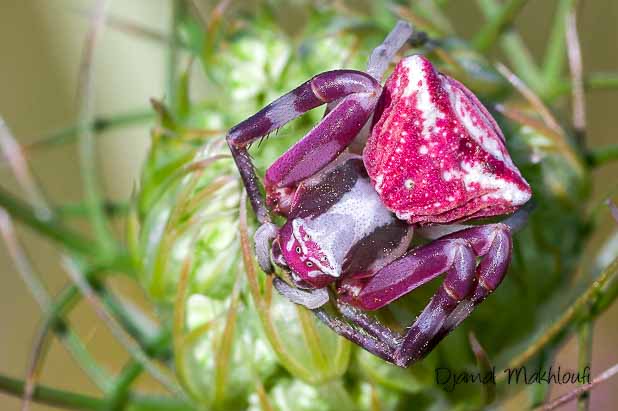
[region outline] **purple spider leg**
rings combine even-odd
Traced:
[[[358,345],[369,352],[389,362],[394,363],[394,348],[384,341],[370,334],[360,332],[348,322],[340,319],[335,315],[330,314],[325,309],[321,308],[312,311],[319,319],[336,333]]]
[[[509,252],[512,246],[510,235],[506,235],[507,231],[503,230],[492,242],[483,261],[477,269],[477,275],[478,281],[474,292],[471,297],[461,302],[459,305],[447,319],[442,328],[436,335],[428,348],[429,351],[462,322],[473,312],[474,307],[483,302],[491,292],[495,290],[503,279],[508,267],[509,258],[500,257],[501,254]],[[534,200],[530,200],[521,208],[501,223],[508,227],[511,234],[522,229],[528,220],[530,214],[536,207]],[[506,266],[502,267],[492,267],[487,264],[492,262],[500,261]]]
[[[426,352],[430,351],[447,335],[469,316],[473,312],[474,308],[483,302],[499,285],[504,278],[508,267],[512,244],[511,237],[508,231],[504,230],[496,231],[496,236],[492,242],[487,253],[477,269],[477,283],[471,296],[461,302],[445,321],[438,333],[433,337],[428,346]]]
[[[373,318],[369,316],[362,311],[348,304],[336,301],[337,308],[344,318],[358,326],[377,339],[383,342],[392,349],[394,350],[401,344],[402,336],[396,333]]]
[[[429,345],[442,328],[446,320],[457,307],[461,301],[471,293],[475,285],[475,255],[470,247],[464,244],[452,245],[456,249],[451,268],[447,272],[445,279],[433,296],[429,303],[406,333],[402,342],[394,354],[395,364],[404,367],[422,358],[428,351]]]
[[[277,129],[304,113],[325,103],[340,101],[337,105],[311,130],[272,165],[266,172],[265,183],[267,195],[272,196],[275,201],[278,194],[319,171],[337,157],[352,141],[369,118],[378,100],[381,90],[380,84],[366,73],[350,70],[337,70],[320,74],[270,104],[260,111],[231,129],[227,136],[228,144],[240,173],[253,209],[261,225],[265,226],[258,237],[259,243],[256,247],[261,268],[267,272],[272,272],[272,267],[265,252],[276,234],[276,227],[270,222],[270,218],[248,150],[251,143]],[[281,210],[285,215],[284,206]]]
[[[504,278],[510,259],[506,254],[510,254],[512,245],[510,233],[518,231],[525,225],[536,204],[531,200],[515,213],[501,223],[508,226],[509,230],[502,230],[498,231],[482,261],[477,270],[477,283],[474,291],[470,297],[460,302],[456,308],[445,321],[439,332],[435,335],[426,348],[425,352],[429,352],[447,335],[456,328],[473,312],[474,308],[483,302],[499,285]]]
[[[335,159],[352,141],[366,122],[373,111],[381,92],[381,85],[366,73],[349,70],[337,70],[318,75],[291,93],[277,100],[274,104],[284,99],[286,105],[290,105],[292,117],[287,114],[279,118],[276,112],[265,115],[277,124],[281,118],[283,124],[318,105],[340,100],[338,104],[310,131],[267,169],[265,177],[267,192],[294,186],[303,180],[315,174]],[[303,98],[310,93],[311,105],[305,106],[296,98]],[[268,111],[268,107],[262,111]],[[294,96],[291,100],[290,95]]]
[[[340,289],[344,303],[338,304],[342,315],[365,331],[361,337],[355,337],[352,341],[369,344],[372,353],[376,346],[376,340],[381,341],[381,345],[393,349],[391,362],[404,367],[421,358],[457,325],[471,313],[474,307],[484,300],[502,281],[510,260],[511,247],[510,228],[503,223],[470,228],[451,234],[431,243],[412,250],[377,273],[364,285],[359,285],[357,280],[343,280]],[[446,271],[445,279],[425,308],[403,337],[398,336],[376,321],[371,319],[346,303],[365,310],[374,310],[380,308],[440,275]],[[341,325],[324,319],[323,313],[320,318],[338,333],[342,331]],[[476,268],[476,256],[484,258]],[[350,338],[347,328],[343,336]]]
[[[336,70],[317,75],[291,92],[281,97],[260,111],[231,129],[226,137],[248,193],[252,205],[261,223],[269,222],[269,217],[259,187],[259,182],[247,150],[249,145],[258,139],[264,137],[302,114],[325,103],[340,100],[339,104],[319,123],[275,162],[266,172],[265,183],[267,191],[290,187],[317,172],[337,157],[350,143],[365,123],[374,108],[381,91],[381,85],[366,73],[350,70]]]

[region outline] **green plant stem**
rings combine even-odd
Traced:
[[[107,26],[112,29],[122,33],[128,34],[134,38],[144,39],[155,43],[161,46],[167,46],[170,41],[167,34],[143,25],[122,16],[114,15],[108,15],[107,20]],[[184,50],[191,51],[190,45],[182,42],[178,45]]]
[[[123,408],[130,396],[130,389],[135,380],[141,375],[144,370],[143,365],[134,359],[131,359],[123,368],[120,374],[116,379],[113,385],[108,392],[106,396],[109,410],[114,410]],[[169,351],[170,334],[166,329],[158,334],[144,350],[152,357],[160,357]]]
[[[134,360],[130,360],[123,368],[120,374],[116,378],[112,388],[110,390],[107,395],[107,409],[111,411],[124,408],[123,406],[128,401],[130,393],[129,390],[134,381],[142,374],[144,368],[140,363]]]
[[[80,338],[70,327],[63,317],[79,302],[81,296],[75,286],[69,286],[62,290],[49,306],[43,306],[41,307],[45,314],[43,326],[45,328],[53,330],[75,361],[85,373],[99,388],[104,389],[108,388],[111,380],[110,376],[103,370],[92,356]]]
[[[468,335],[468,341],[476,359],[478,369],[482,375],[487,375],[493,368],[492,364],[485,350],[478,340],[474,333],[470,332]],[[487,406],[494,402],[496,395],[496,388],[495,384],[482,384],[482,391],[483,405]]]
[[[38,385],[34,391],[33,400],[39,403],[71,410],[92,411],[107,411],[110,409],[107,401],[103,399],[76,393],[64,390],[57,389],[42,385]],[[182,401],[167,397],[151,396],[144,396],[131,393],[127,402],[128,406],[114,411],[129,409],[136,411],[194,411],[194,408]],[[23,394],[25,383],[21,380],[9,377],[4,375],[0,375],[0,392],[20,398]]]
[[[589,165],[593,167],[597,167],[605,164],[611,162],[618,160],[618,144],[613,144],[605,146],[593,148],[589,150],[586,155],[586,159]]]
[[[560,83],[561,76],[564,70],[566,58],[566,40],[565,36],[566,24],[566,20],[567,16],[576,3],[576,0],[560,0],[555,11],[553,23],[544,60],[543,69],[543,73],[545,89],[542,95],[547,95],[556,85]]]
[[[294,375],[306,381],[310,382],[315,381],[315,377],[310,373],[306,367],[284,349],[281,339],[271,320],[269,310],[270,308],[261,293],[259,283],[251,249],[248,231],[247,220],[246,193],[243,191],[240,204],[239,223],[242,257],[250,292],[259,317],[265,332],[273,350],[282,364]]]
[[[158,368],[140,346],[134,343],[125,329],[119,324],[118,320],[109,313],[107,308],[101,301],[99,296],[90,283],[74,263],[71,260],[65,259],[65,268],[70,278],[79,289],[81,293],[92,307],[101,320],[105,322],[112,334],[127,351],[136,362],[139,362],[149,374],[157,380],[172,393],[179,396],[183,395],[172,378]]]
[[[590,73],[585,79],[585,84],[588,88],[593,89],[613,89],[618,88],[618,73],[606,72],[599,72],[595,73]]]
[[[25,250],[21,245],[16,234],[12,223],[12,219],[5,214],[0,227],[10,255],[18,271],[44,314],[44,318],[35,336],[28,367],[26,393],[25,401],[29,401],[40,369],[40,360],[45,357],[49,344],[49,331],[53,330],[73,357],[91,379],[100,387],[106,389],[110,378],[101,370],[96,362],[89,354],[79,338],[62,318],[76,303],[80,299],[75,287],[65,288],[56,299],[52,298],[35,269]]]
[[[618,73],[606,72],[598,72],[594,73],[589,73],[584,75],[584,87],[586,91],[601,90],[614,90],[618,89]],[[555,84],[544,96],[547,100],[551,100],[571,92],[571,86],[570,81],[564,79]]]
[[[67,409],[78,410],[94,410],[92,411],[105,410],[106,404],[104,400],[93,397],[62,390],[51,388],[46,386],[38,385],[35,390],[33,396],[34,401],[53,406],[60,407]],[[23,394],[25,383],[20,380],[0,375],[0,391],[20,398]]]
[[[94,79],[96,50],[100,35],[105,25],[105,18],[108,4],[106,0],[100,0],[94,4],[89,27],[83,44],[82,59],[80,70],[80,80],[78,90],[79,115],[78,120],[78,146],[79,160],[84,198],[84,202],[88,209],[89,220],[96,242],[99,254],[107,257],[113,254],[117,245],[108,223],[103,207],[101,184],[99,179],[97,150],[94,131],[92,127],[94,119],[94,104],[95,84]]]
[[[500,10],[497,14],[496,14],[482,27],[473,40],[474,46],[481,52],[485,52],[490,49],[499,38],[503,32],[513,21],[517,16],[521,10],[526,4],[528,0],[509,0]]]
[[[314,323],[311,312],[303,307],[299,306],[296,306],[297,315],[300,325],[303,337],[311,355],[311,357],[317,369],[318,369],[325,374],[328,372],[329,367],[332,363],[332,359],[325,358],[323,350],[321,346],[320,339]]]
[[[141,110],[108,116],[95,117],[87,126],[95,133],[101,133],[118,128],[131,126],[141,124],[149,121],[155,119],[155,112],[151,109]],[[45,137],[26,146],[28,150],[49,148],[70,143],[75,141],[80,129],[80,125],[73,125],[55,132]]]
[[[514,71],[521,79],[533,89],[538,92],[543,84],[543,80],[540,71],[531,54],[525,45],[520,35],[511,27],[504,32],[500,41],[502,49],[507,56]],[[500,11],[500,4],[495,0],[477,0],[478,5],[486,19],[490,19]]]
[[[10,216],[28,226],[37,232],[53,240],[67,248],[69,250],[81,256],[87,256],[92,254],[91,241],[80,234],[66,227],[56,219],[52,218],[45,219],[38,216],[32,208],[6,191],[0,188],[0,207],[4,209]]]
[[[108,391],[107,396],[108,406],[109,410],[121,409],[127,402],[130,396],[130,388],[137,378],[141,375],[144,370],[144,366],[139,362],[132,358],[123,368],[121,373],[117,378],[112,388]],[[163,353],[167,353],[169,349],[170,336],[168,330],[159,333],[145,349],[148,354],[153,357],[161,357]]]
[[[55,208],[54,212],[60,217],[83,217],[87,215],[87,208],[83,203],[79,202],[80,203],[70,203],[61,205]],[[110,200],[106,200],[104,203],[104,208],[107,216],[111,218],[119,216],[123,216],[127,214],[130,206],[124,202],[114,202]]]
[[[150,357],[155,353],[157,357],[165,359],[171,356],[170,350],[161,351],[157,348],[156,353],[151,348],[160,346],[161,331],[156,328],[153,324],[149,324],[146,320],[140,322],[140,318],[147,318],[144,314],[135,311],[136,309],[125,304],[105,287],[97,285],[95,289],[101,300],[114,317],[124,329]],[[168,342],[171,337],[168,330],[165,333]]]
[[[565,312],[560,318],[555,321],[542,335],[517,357],[513,359],[508,363],[507,368],[512,369],[518,368],[523,366],[549,344],[560,340],[560,337],[565,335],[566,330],[571,326],[579,324],[583,321],[589,321],[597,317],[603,310],[597,308],[595,304],[604,297],[606,286],[614,282],[618,273],[618,258],[615,258],[608,266],[588,288]],[[603,308],[607,308],[610,304],[606,301]],[[502,380],[506,374],[501,374],[498,378]],[[589,307],[594,307],[593,311]]]
[[[231,298],[230,305],[225,317],[225,323],[224,328],[220,336],[218,337],[214,361],[215,365],[213,404],[217,408],[222,408],[227,390],[231,370],[230,369],[231,356],[234,344],[234,333],[237,326],[238,310],[240,302],[239,298],[240,292],[241,277],[238,275]]]
[[[169,101],[169,106],[175,110],[176,107],[177,95],[176,85],[179,74],[179,70],[178,65],[180,49],[179,26],[182,22],[186,13],[186,2],[183,0],[172,0],[172,13],[170,27],[166,74],[166,91]]]
[[[99,388],[104,389],[108,387],[111,380],[110,376],[103,370],[92,356],[77,334],[70,328],[68,323],[63,318],[79,301],[81,297],[76,286],[70,286],[62,290],[51,306],[47,308],[42,308],[45,312],[45,323],[48,324],[65,346],[80,367],[86,374]]]
[[[590,371],[592,353],[593,327],[593,321],[591,320],[581,324],[578,330],[578,370],[583,376],[584,370],[587,366]],[[588,390],[579,396],[577,402],[577,407],[578,411],[588,411],[589,407],[589,398],[590,396]],[[579,384],[583,386],[583,381]]]
[[[454,30],[448,18],[444,14],[442,8],[437,5],[432,1],[423,0],[413,1],[412,6],[415,13],[422,17],[424,19],[431,22],[434,27],[438,28],[441,33],[446,36],[454,35]]]
[[[104,390],[110,387],[112,379],[109,373],[100,366],[92,355],[79,336],[72,330],[67,328],[67,330],[58,335],[74,360],[87,376],[99,389]]]

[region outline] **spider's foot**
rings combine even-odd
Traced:
[[[272,274],[274,271],[270,256],[270,245],[277,235],[278,229],[276,225],[268,222],[261,225],[256,231],[254,237],[255,247],[255,251],[258,263],[261,269],[267,274]]]

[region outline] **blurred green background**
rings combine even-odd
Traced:
[[[77,0],[0,0],[0,113],[20,142],[26,143],[38,140],[49,131],[74,123],[77,111],[76,94],[83,40],[88,24],[86,13],[92,2]],[[104,32],[97,50],[96,81],[96,112],[102,115],[147,108],[149,97],[164,97],[165,49],[159,44],[109,28]],[[21,377],[25,372],[33,336],[40,319],[40,312],[14,268],[4,248],[0,246],[0,372]],[[126,199],[138,175],[148,142],[148,126],[109,131],[99,141],[99,154],[107,195],[113,199]],[[618,2],[614,0],[590,0],[582,2],[579,23],[585,70],[618,71]],[[81,194],[76,148],[71,145],[30,153],[29,158],[37,176],[51,198],[77,202]],[[116,372],[127,359],[127,354],[115,341],[88,306],[73,311],[70,319],[97,359]],[[589,142],[591,146],[618,142],[613,124],[617,117],[618,92],[597,92],[588,93]],[[96,388],[91,385],[61,346],[54,342],[41,376],[42,383],[76,391],[97,394]],[[164,0],[111,1],[109,13],[165,33],[170,19],[170,3]],[[618,360],[618,306],[615,305],[595,323],[592,370],[593,376]],[[547,38],[547,30],[556,2],[552,0],[530,1],[517,21],[517,25],[533,52],[540,53]],[[53,292],[57,292],[67,279],[53,246],[23,228],[20,234]],[[465,37],[479,26],[481,16],[473,0],[456,0],[447,11],[459,32]],[[618,408],[618,379],[614,379],[594,390],[591,410],[609,410]],[[595,199],[603,198],[618,180],[618,165],[606,166],[595,172]],[[282,2],[280,18],[289,30],[294,30],[295,22],[302,24],[302,9],[296,1]],[[556,363],[567,368],[576,369],[576,343],[571,340],[562,350]],[[138,303],[144,299],[141,290],[131,283],[116,279],[113,286]],[[0,182],[4,188],[17,189],[8,170],[0,162]],[[18,409],[19,401],[0,394],[0,409]],[[146,376],[137,385],[146,391],[159,389]],[[569,385],[552,389],[552,397],[570,390]],[[600,240],[615,228],[608,224],[598,235]],[[206,13],[212,6],[212,2],[197,1]],[[34,405],[33,410],[45,410],[50,408]],[[518,409],[514,399],[512,409]]]

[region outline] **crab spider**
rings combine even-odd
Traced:
[[[258,264],[268,275],[274,272],[273,263],[290,273],[287,281],[275,277],[274,285],[283,296],[314,311],[316,316],[336,332],[387,361],[405,367],[425,356],[438,342],[465,319],[502,281],[510,261],[512,245],[511,232],[525,222],[526,210],[517,211],[531,198],[531,189],[511,159],[499,126],[478,99],[462,84],[436,70],[428,59],[418,54],[401,59],[383,86],[380,81],[390,62],[412,33],[410,25],[400,21],[386,39],[371,55],[367,71],[337,70],[321,73],[287,93],[229,131],[226,138],[260,225],[254,236]],[[306,112],[324,104],[328,105],[324,118],[268,168],[263,179],[265,198],[248,152],[249,145]],[[385,306],[442,274],[444,280],[417,319],[400,335],[364,313]],[[461,222],[515,213],[501,223],[470,226]],[[432,241],[417,248],[410,246],[414,231]],[[271,211],[287,218],[281,228],[271,222]],[[339,313],[333,314],[324,307],[331,298]]]

